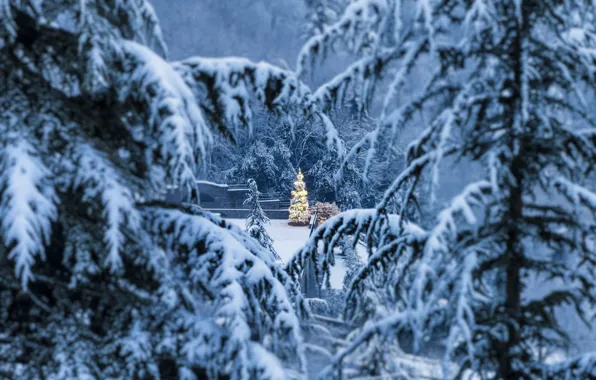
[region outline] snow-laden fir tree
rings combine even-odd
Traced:
[[[270,224],[270,221],[264,212],[259,202],[260,194],[256,183],[253,179],[249,179],[248,183],[249,189],[249,193],[247,198],[243,203],[250,206],[250,213],[246,220],[246,232],[253,238],[258,241],[260,245],[270,251],[274,259],[281,260],[280,256],[277,253],[273,246],[273,241],[267,232],[265,225]]]
[[[284,143],[277,138],[255,134],[255,138],[249,140],[248,144],[233,144],[229,142],[218,147],[218,151],[213,158],[214,165],[209,174],[214,175],[223,175],[222,181],[226,182],[253,179],[261,184],[260,188],[265,192],[274,192],[286,194],[291,191],[292,182],[295,177],[295,169],[291,162],[292,153]],[[262,128],[262,124],[254,127],[255,131]],[[280,133],[272,128],[271,134]],[[222,171],[219,166],[226,169]],[[221,161],[216,162],[217,158]]]
[[[357,361],[362,350],[381,341],[393,340],[406,330],[413,334],[414,349],[445,336],[444,376],[510,379],[587,378],[596,377],[596,354],[588,352],[572,358],[564,354],[571,343],[567,331],[581,326],[563,326],[558,310],[573,310],[585,324],[591,324],[596,298],[593,279],[595,271],[596,195],[594,187],[593,164],[596,158],[596,120],[593,111],[596,65],[595,5],[590,1],[485,0],[465,1],[435,0],[406,1],[390,0],[363,0],[351,2],[337,22],[307,42],[299,57],[299,70],[303,75],[315,60],[341,45],[357,57],[354,63],[315,93],[330,106],[348,97],[357,97],[363,106],[379,105],[378,128],[350,151],[352,156],[369,146],[369,157],[382,142],[391,144],[402,129],[414,125],[422,126],[419,137],[408,146],[406,167],[374,211],[341,213],[314,232],[311,242],[286,267],[295,277],[306,260],[316,255],[318,242],[324,242],[322,262],[323,270],[333,264],[333,247],[343,234],[367,232],[370,254],[367,265],[353,282],[348,307],[364,303],[377,274],[386,274],[388,293],[398,303],[372,300],[375,311],[369,318],[378,318],[355,335],[320,377],[341,376],[344,366]],[[439,185],[440,163],[481,163],[476,181],[467,184],[446,206],[426,232],[409,225],[404,216],[413,191],[429,178],[433,190]],[[386,206],[400,192],[403,200],[400,215],[389,215]],[[413,75],[421,66],[429,76]]]
[[[197,57],[173,63],[167,62],[159,25],[151,6],[144,0],[33,1],[0,0],[0,240],[0,372],[10,378],[47,379],[214,378],[221,375],[234,379],[287,378],[305,370],[298,318],[305,311],[297,287],[272,259],[271,254],[240,229],[195,207],[160,202],[167,185],[194,188],[197,166],[206,159],[214,130],[231,138],[232,126],[251,123],[249,100],[258,99],[272,111],[291,104],[324,121],[307,89],[291,73],[269,65],[236,58],[212,59]],[[325,123],[330,141],[336,139],[331,123]]]
[[[300,169],[297,174],[297,178],[294,184],[295,190],[292,190],[291,195],[292,195],[291,204],[289,210],[290,225],[304,225],[308,224],[310,216],[308,200],[307,198],[308,194],[304,180],[304,177]]]
[[[342,287],[345,294],[351,289],[351,285],[354,278],[360,271],[364,265],[364,264],[357,251],[354,245],[353,239],[347,238],[343,238],[339,244],[339,246],[343,259],[345,266],[345,272]]]

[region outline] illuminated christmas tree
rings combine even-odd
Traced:
[[[294,225],[307,225],[309,222],[310,213],[309,212],[309,206],[307,198],[307,193],[304,181],[303,180],[304,177],[300,170],[299,171],[297,177],[297,181],[294,182],[295,190],[291,192],[292,196],[291,204],[289,210],[289,215],[290,219],[289,224]]]

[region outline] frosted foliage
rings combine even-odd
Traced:
[[[330,54],[339,50],[348,51],[354,59],[347,68],[315,91],[315,97],[326,108],[341,104],[350,99],[356,100],[361,110],[368,108],[371,104],[380,77],[387,71],[394,79],[385,96],[386,108],[393,99],[397,91],[404,83],[404,76],[412,70],[415,62],[427,45],[428,37],[423,35],[413,41],[405,37],[412,37],[413,30],[404,31],[402,18],[417,17],[409,12],[416,8],[396,0],[357,0],[349,3],[335,21],[319,33],[310,38],[304,45],[298,57],[297,68],[298,75],[304,77],[309,71],[313,71],[316,63],[324,61]],[[400,63],[400,68],[395,74],[390,72],[396,62]],[[417,18],[424,17],[426,7],[421,7]],[[400,61],[404,56],[408,58]]]
[[[108,175],[115,170],[111,163],[106,160],[101,154],[88,146],[81,144],[77,149],[76,158],[79,164],[72,186],[76,188],[85,188],[85,192],[82,198],[82,202],[99,202],[103,207],[103,215],[107,227],[104,237],[108,252],[105,262],[106,266],[113,271],[121,269],[122,263],[120,251],[124,243],[124,237],[123,230],[135,231],[139,226],[139,218],[130,189],[121,185],[122,179]]]
[[[309,316],[309,310],[292,278],[280,268],[272,253],[244,231],[191,205],[174,205],[163,202],[165,190],[177,185],[193,190],[196,185],[195,172],[205,163],[217,131],[207,110],[222,99],[253,96],[247,91],[241,94],[230,87],[213,88],[206,94],[195,93],[201,79],[189,76],[183,64],[168,62],[158,22],[150,4],[146,0],[1,1],[0,6],[0,104],[0,221],[0,376],[36,379],[214,378],[220,376],[235,379],[283,379],[302,376],[306,369],[298,317]],[[278,102],[286,107],[301,105],[309,112],[319,112],[296,77],[272,66],[243,61],[239,64],[209,59],[209,76],[227,82],[240,67],[255,67],[251,89],[264,102]],[[251,113],[247,103],[242,111],[231,109],[224,119],[227,128],[241,112]]]
[[[305,34],[307,38],[322,34],[331,25],[337,21],[346,5],[350,2],[346,0],[308,0],[305,1],[307,8],[307,13],[305,29]]]
[[[3,175],[0,179],[0,191],[3,195],[0,205],[0,215],[3,215],[2,222],[2,234],[5,247],[8,247],[8,258],[14,261],[16,275],[21,281],[22,286],[26,287],[33,275],[32,270],[36,258],[45,259],[44,245],[49,241],[51,232],[51,224],[58,217],[55,204],[56,198],[55,192],[49,181],[49,172],[40,159],[34,156],[35,150],[25,141],[17,141],[2,152],[0,165]]]
[[[316,35],[306,42],[302,50],[298,59],[299,64],[298,71],[298,75],[304,75],[308,68],[309,63],[311,66],[318,55],[325,56],[327,49],[337,41],[342,42],[351,52],[358,53],[373,44],[378,37],[379,31],[383,26],[384,22],[383,17],[388,8],[388,2],[383,0],[361,0],[355,1],[348,5],[336,22],[328,27],[324,32]]]
[[[181,346],[188,360],[206,365],[215,373],[225,367],[231,355],[237,353],[231,372],[233,378],[245,378],[246,374],[262,365],[250,359],[261,350],[269,350],[287,363],[294,363],[295,369],[299,371],[304,364],[300,346],[301,340],[297,318],[284,286],[291,286],[287,277],[282,274],[270,254],[257,256],[225,229],[197,216],[187,215],[177,210],[166,212],[150,210],[150,221],[153,231],[160,231],[172,228],[175,234],[155,242],[160,246],[170,247],[170,255],[185,263],[180,274],[189,281],[195,304],[195,312],[204,314],[205,305],[210,305],[208,314],[194,320],[188,320],[188,341]],[[197,245],[200,241],[209,250],[205,253]],[[201,289],[209,289],[208,293],[204,295]],[[220,341],[223,336],[229,336],[225,341]],[[254,339],[257,334],[257,340],[251,343],[247,342]],[[182,261],[181,253],[187,257]]]
[[[246,59],[234,57],[219,59],[213,59],[196,57],[176,63],[175,67],[191,82],[198,82],[205,86],[211,86],[208,91],[217,90],[217,101],[213,104],[214,112],[222,111],[224,121],[234,124],[243,122],[248,123],[252,117],[248,103],[250,93],[254,92],[260,100],[271,107],[277,107],[306,100],[304,96],[308,94],[310,90],[303,84],[290,72],[276,67],[264,62],[254,63]],[[281,85],[282,89],[276,93],[271,92],[273,85]]]
[[[249,194],[247,198],[244,202],[244,204],[249,206],[251,211],[246,220],[246,230],[248,234],[259,242],[259,244],[270,251],[276,260],[281,260],[280,256],[278,255],[273,246],[273,241],[267,232],[266,225],[270,224],[270,220],[265,214],[259,203],[260,194],[256,183],[253,179],[249,179],[248,183],[249,187]]]
[[[400,333],[413,338],[413,348],[423,353],[434,348],[433,341],[446,337],[442,369],[445,378],[461,377],[496,378],[594,377],[593,354],[565,357],[572,343],[557,310],[571,310],[589,326],[593,319],[596,295],[593,284],[596,198],[593,164],[596,154],[596,123],[593,112],[595,61],[594,3],[582,1],[559,2],[522,0],[514,2],[480,0],[467,2],[415,1],[352,1],[332,25],[310,39],[300,54],[298,65],[301,75],[314,68],[314,63],[333,51],[349,51],[354,61],[314,93],[328,107],[342,104],[346,98],[355,98],[363,109],[378,111],[378,126],[351,149],[346,158],[350,161],[367,148],[369,157],[386,148],[395,149],[395,139],[404,128],[421,128],[406,150],[406,167],[390,186],[376,210],[340,214],[316,230],[308,246],[296,254],[286,268],[294,277],[306,260],[318,258],[325,277],[334,261],[333,248],[342,236],[357,234],[369,247],[369,261],[352,280],[344,317],[364,323],[319,378],[341,377],[362,363],[362,355],[385,339],[401,345]],[[449,162],[464,166],[471,161],[480,163],[479,174],[445,204],[424,233],[408,226],[405,212],[417,189],[430,182],[432,196],[441,185],[440,174]],[[377,355],[379,376],[390,373],[385,359]],[[400,199],[399,215],[390,215],[390,204]]]
[[[251,95],[255,95],[269,110],[280,111],[290,106],[297,106],[305,115],[314,116],[321,120],[326,132],[327,146],[336,148],[339,153],[343,152],[343,146],[335,128],[326,115],[322,113],[318,102],[309,89],[293,72],[281,69],[265,62],[255,63],[243,58],[233,57],[214,59],[198,57],[193,57],[174,64],[174,68],[181,74],[198,98],[204,99],[203,108],[208,119],[224,133],[229,134],[230,126],[235,126],[243,124],[252,127],[253,114],[250,108]]]

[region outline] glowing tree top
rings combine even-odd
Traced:
[[[299,225],[304,225],[308,224],[309,219],[310,215],[309,210],[309,206],[307,196],[308,194],[306,190],[305,184],[303,180],[304,177],[300,169],[297,175],[297,179],[294,183],[295,189],[291,192],[292,196],[291,204],[289,210],[290,224]]]

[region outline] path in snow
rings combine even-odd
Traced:
[[[271,220],[271,224],[266,226],[266,230],[274,242],[274,247],[282,259],[286,264],[291,258],[308,240],[310,229],[308,226],[300,227],[288,225],[287,220]],[[345,270],[345,265],[342,257],[337,257],[336,265],[331,268],[331,275],[330,280],[332,288],[341,289],[343,285],[343,281]],[[226,219],[244,229],[245,227],[245,219]],[[358,250],[364,261],[366,255],[365,250],[359,246]]]

